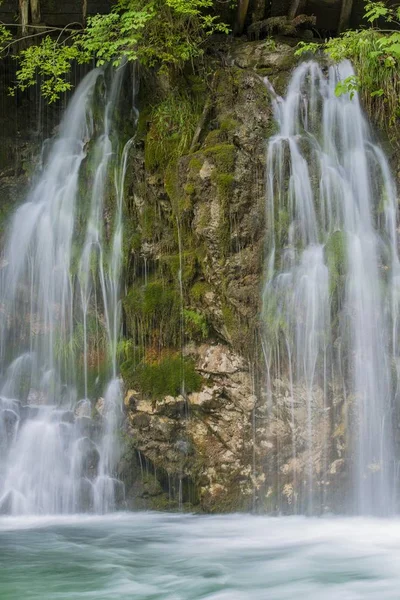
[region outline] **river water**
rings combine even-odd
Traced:
[[[0,600],[104,600],[108,599],[161,600],[309,600],[398,600],[400,596],[400,520],[353,518],[312,519],[301,517],[278,518],[235,515],[214,517],[152,513],[120,513],[107,516],[9,517],[0,518]]]

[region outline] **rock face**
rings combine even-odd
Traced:
[[[162,131],[160,122],[154,127],[160,105],[166,112],[172,91],[164,80],[164,100],[148,113],[143,106],[139,129],[140,139],[130,172],[128,207],[132,228],[125,252],[130,279],[124,304],[128,345],[122,371],[128,393],[125,398],[127,453],[120,467],[127,486],[129,507],[170,509],[183,508],[213,512],[251,509],[290,513],[340,510],[349,504],[344,492],[349,474],[347,419],[338,385],[312,390],[312,444],[308,419],[306,390],[289,384],[289,367],[282,363],[267,387],[260,321],[266,227],[265,218],[265,173],[267,140],[276,130],[265,78],[283,95],[296,60],[291,42],[270,41],[235,43],[223,50],[223,65],[218,61],[205,89],[196,100],[196,125],[186,147],[175,153],[174,135],[181,135],[182,122],[175,131],[171,115],[167,131]],[[198,80],[184,93],[196,95]],[[168,147],[170,155],[161,154]]]
[[[143,154],[139,144],[130,171],[133,179],[128,183],[131,230],[127,248],[130,282],[124,305],[129,343],[122,371],[128,392],[125,399],[128,451],[120,466],[127,484],[129,505],[134,507],[169,508],[183,507],[210,512],[249,509],[256,502],[265,477],[262,457],[257,448],[255,416],[264,401],[260,394],[261,353],[259,316],[264,254],[265,174],[266,140],[276,129],[264,76],[283,92],[294,62],[294,48],[281,42],[235,43],[225,51],[224,65],[217,64],[201,99],[193,141],[182,154],[163,162],[159,145],[160,129],[154,129],[157,107],[149,114],[145,103],[139,125]],[[162,144],[173,148],[173,138],[167,131]],[[182,373],[176,386],[171,375],[173,368]],[[195,94],[199,83],[195,81],[191,90],[184,92]]]
[[[204,384],[201,390],[185,396],[167,396],[155,402],[143,399],[133,390],[128,391],[125,400],[129,418],[128,432],[141,456],[151,462],[156,472],[164,476],[164,480],[177,481],[181,486],[181,497],[175,498],[175,504],[180,501],[192,509],[201,509],[209,512],[225,510],[229,511],[250,507],[253,495],[253,447],[251,417],[256,403],[251,375],[244,359],[225,345],[220,344],[212,345],[204,344],[197,347],[192,346],[184,349],[195,360],[196,368],[204,376]],[[145,485],[139,495],[141,499],[152,498],[147,506],[156,507],[167,502],[171,488],[153,485],[152,494]],[[133,494],[138,491],[133,486]],[[135,498],[131,500],[135,507]]]

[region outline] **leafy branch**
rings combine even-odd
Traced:
[[[400,7],[389,6],[383,1],[367,0],[365,7],[365,20],[371,25],[367,28],[345,32],[341,36],[327,40],[324,44],[308,43],[301,42],[297,47],[296,54],[301,55],[308,52],[316,53],[322,49],[333,61],[339,62],[347,58],[353,62],[357,75],[340,82],[336,90],[337,96],[348,92],[352,98],[356,92],[360,90],[366,108],[375,119],[379,125],[391,128],[400,116],[400,106],[399,102],[400,90],[400,31],[392,27],[400,25]]]
[[[37,42],[17,52],[17,59],[19,63],[16,87],[23,90],[35,84],[39,75],[42,81],[42,95],[51,102],[55,101],[60,95],[71,87],[68,77],[73,62],[86,63],[95,60],[98,66],[108,63],[118,66],[123,61],[140,61],[142,65],[163,69],[181,69],[186,62],[192,61],[203,53],[203,44],[208,36],[216,32],[228,33],[229,29],[225,24],[219,21],[218,16],[212,13],[213,0],[119,0],[108,14],[88,17],[86,27],[76,24],[71,24],[63,29],[34,26],[34,33],[20,38],[14,38],[10,31],[10,26],[0,24],[0,54],[4,54],[23,40],[37,40]],[[79,26],[76,30],[73,25]]]

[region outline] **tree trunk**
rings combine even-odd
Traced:
[[[296,14],[298,10],[300,2],[300,0],[291,0],[291,1],[287,15],[288,20],[293,20],[296,16]]]
[[[239,0],[235,28],[235,33],[240,36],[243,32],[249,6],[249,0]]]
[[[28,30],[29,18],[29,0],[19,0],[20,20],[20,22],[22,30],[22,35],[26,35]]]
[[[339,21],[338,29],[338,33],[342,33],[344,31],[349,28],[350,21],[353,5],[353,0],[342,0],[341,11]]]
[[[31,12],[32,24],[36,25],[40,23],[41,22],[40,1],[41,0],[31,0]]]
[[[82,5],[82,10],[83,24],[87,23],[86,22],[87,14],[87,0],[83,0]]]

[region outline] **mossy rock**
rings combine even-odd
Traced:
[[[137,344],[145,342],[149,344],[154,343],[154,339],[158,339],[158,343],[173,346],[179,342],[181,325],[181,300],[177,282],[172,283],[167,280],[157,279],[142,285],[134,282],[123,302],[126,316],[126,321],[129,333],[133,337]]]
[[[125,309],[133,312],[140,317],[169,316],[174,310],[176,305],[180,304],[179,292],[170,285],[162,280],[157,280],[151,282],[144,286],[138,288],[134,285],[126,297],[125,302]]]
[[[212,287],[208,283],[204,281],[197,281],[191,288],[189,292],[190,299],[196,303],[202,303],[204,299],[206,293],[212,291]]]
[[[325,245],[325,251],[327,263],[329,271],[330,292],[333,294],[340,292],[347,269],[347,244],[346,233],[338,230],[330,235]]]
[[[143,362],[138,365],[130,374],[128,384],[136,389],[144,396],[154,401],[164,398],[166,396],[177,396],[182,393],[183,389],[187,394],[201,389],[202,381],[202,377],[195,369],[194,362],[189,359],[185,359],[178,355],[172,355],[153,363]]]
[[[231,230],[229,209],[234,187],[234,176],[227,173],[216,173],[212,178],[214,179],[217,187],[217,194],[221,209],[221,214],[220,223],[218,229],[218,240],[222,256],[227,256],[230,250],[231,244]]]
[[[224,132],[220,129],[214,129],[208,133],[204,141],[204,142],[203,146],[206,148],[213,147],[222,143],[226,142],[226,136]]]
[[[210,157],[220,173],[232,173],[234,169],[235,159],[236,150],[234,144],[223,143],[225,144],[219,144],[205,149],[204,154],[208,157]]]
[[[185,333],[187,337],[190,341],[198,341],[200,342],[205,340],[208,338],[210,331],[210,327],[206,316],[202,313],[196,310],[189,309],[185,309],[183,313],[184,319],[184,323]]]
[[[180,218],[187,217],[192,208],[192,197],[195,191],[195,188],[193,184],[189,183],[185,185],[183,180],[180,179],[180,160],[175,161],[171,161],[165,171],[164,176],[164,186],[170,200],[174,216]]]
[[[196,252],[192,250],[184,251],[180,254],[163,255],[160,259],[161,267],[165,266],[168,274],[171,279],[175,281],[181,280],[181,282],[185,288],[193,281],[196,276],[198,269],[198,260]],[[185,242],[184,245],[186,247]]]
[[[197,154],[192,155],[188,166],[190,171],[193,175],[198,175],[203,165],[203,160],[201,160],[201,156],[203,156],[199,153],[195,153]]]

